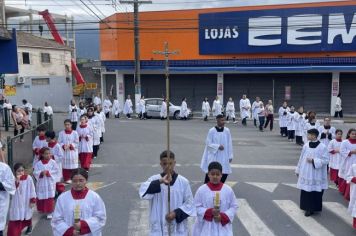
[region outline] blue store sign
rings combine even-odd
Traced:
[[[199,14],[199,47],[201,55],[224,54],[249,53],[270,53],[293,52],[325,52],[348,51],[356,51],[356,6],[301,8],[264,10],[244,11]]]
[[[14,29],[12,32],[12,39],[0,40],[0,74],[14,74],[18,73],[18,64],[17,47],[16,32]]]

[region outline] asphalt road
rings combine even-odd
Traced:
[[[233,224],[234,234],[242,236],[249,235],[344,235],[355,235],[352,225],[352,217],[346,213],[347,203],[335,189],[331,188],[324,193],[324,211],[320,214],[307,219],[299,209],[299,190],[295,188],[297,180],[294,171],[302,148],[279,136],[277,126],[274,132],[268,131],[261,133],[250,122],[247,127],[231,124],[227,124],[232,134],[234,149],[233,172],[227,179],[229,185],[232,186],[238,199],[239,207],[237,215]],[[139,184],[153,174],[160,173],[159,162],[159,153],[166,148],[165,122],[158,120],[143,120],[109,119],[106,123],[105,141],[102,145],[89,177],[90,187],[98,192],[105,202],[107,210],[107,223],[103,232],[103,236],[147,235],[148,202],[139,200],[138,191]],[[204,175],[199,167],[206,137],[208,130],[214,125],[213,121],[191,120],[187,121],[171,121],[171,149],[176,155],[177,166],[176,171],[189,179],[194,194],[203,181]],[[37,218],[33,236],[46,236],[51,235],[50,222],[43,218]],[[353,126],[353,124],[340,124],[335,126],[345,130]]]

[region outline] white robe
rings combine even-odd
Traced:
[[[87,109],[85,108],[82,109],[78,108],[78,121],[79,121],[81,116],[87,113]]]
[[[124,106],[124,108],[123,112],[125,115],[130,114],[134,113],[133,112],[132,108],[133,106],[131,99],[126,99]]]
[[[80,204],[80,220],[84,220],[88,225],[90,229],[91,233],[84,235],[87,236],[102,236],[102,230],[106,223],[106,212],[105,205],[102,199],[95,191],[89,190],[87,194],[84,199],[74,199],[70,191],[68,191],[59,196],[56,204],[55,209],[51,223],[53,234],[55,236],[62,236],[70,227],[74,225],[74,211],[77,205]]]
[[[280,128],[283,128],[287,127],[288,120],[287,115],[289,111],[289,108],[288,107],[284,108],[283,106],[279,108],[279,113],[278,111],[279,117],[279,124]]]
[[[93,133],[93,145],[99,145],[100,143],[100,138],[102,134],[101,132],[101,128],[102,124],[101,125],[102,120],[101,119],[98,115],[94,115],[93,117],[88,119],[88,124],[92,127]]]
[[[305,144],[307,141],[307,131],[311,130],[312,129],[319,129],[320,125],[320,124],[317,120],[314,125],[310,124],[308,120],[305,120],[304,129],[303,140]]]
[[[309,148],[309,141],[303,147],[298,164],[295,171],[296,174],[299,174],[297,186],[300,189],[309,192],[315,191],[320,192],[328,188],[327,169],[327,164],[329,163],[329,159],[327,149],[324,144],[320,143],[316,148]],[[307,158],[312,158],[314,161],[314,165],[307,162]]]
[[[149,187],[152,181],[159,180],[162,176],[159,174],[151,177],[145,182],[141,184],[139,191],[140,198],[145,200],[149,200],[150,206],[149,223],[149,227],[150,231],[149,236],[168,236],[168,229],[167,222],[165,217],[168,212],[167,205],[168,187],[164,184],[160,184],[161,192],[154,194],[145,194]],[[192,193],[189,183],[189,181],[184,177],[179,174],[174,184],[170,187],[171,195],[171,211],[179,208],[185,213],[190,216],[196,216],[196,210]],[[188,221],[186,218],[183,222],[177,224],[176,220],[171,222],[171,229],[172,233],[171,236],[187,236],[189,229],[188,225]]]
[[[140,99],[139,104],[138,108],[139,106],[139,113],[143,113],[142,114],[146,112],[145,100],[144,99]]]
[[[179,116],[182,118],[184,118],[188,117],[189,113],[188,109],[187,104],[184,100],[181,105],[180,112]]]
[[[112,111],[113,115],[117,116],[119,114],[122,112],[120,104],[118,100],[116,98],[113,102]]]
[[[350,213],[353,218],[356,218],[356,184],[352,182],[353,177],[356,177],[356,164],[353,164],[350,168],[349,172],[348,172],[346,180],[350,185],[350,200],[348,208],[348,212]]]
[[[72,122],[78,122],[78,112],[79,110],[77,106],[75,104],[74,106],[70,105],[69,106],[69,113],[68,117],[71,121]]]
[[[336,112],[340,112],[342,109],[342,101],[340,97],[337,97],[336,100],[335,106],[335,110]]]
[[[105,99],[103,103],[103,110],[105,114],[110,112],[110,110],[112,106],[112,104],[110,100],[109,99]]]
[[[73,146],[74,150],[63,150],[64,154],[64,156],[62,164],[63,169],[77,169],[78,167],[78,154],[79,136],[77,132],[73,130],[71,134],[66,134],[65,131],[61,131],[59,134],[58,142],[61,146],[62,147],[65,145],[69,145],[71,144]]]
[[[63,176],[62,173],[62,165],[64,157],[64,152],[60,144],[58,143],[57,142],[53,148],[50,147],[50,144],[48,147],[50,150],[52,156],[56,163],[57,163],[59,170],[57,182],[61,182]]]
[[[201,165],[201,169],[205,172],[203,173],[208,173],[208,167],[210,163],[215,161],[219,162],[222,166],[224,174],[228,174],[232,173],[230,164],[229,160],[233,158],[233,150],[231,134],[229,129],[225,126],[223,132],[218,132],[215,127],[214,127],[209,130],[206,140],[206,144],[202,158]],[[224,145],[224,150],[219,150],[220,145]]]
[[[167,118],[167,105],[165,101],[162,101],[162,103],[160,111],[160,117],[163,118]]]
[[[260,107],[261,101],[260,102],[254,101],[251,108],[252,110],[252,115],[253,119],[259,120],[257,119],[259,119],[258,116],[258,108]]]
[[[53,110],[51,106],[44,106],[43,111],[45,113],[47,113],[47,115],[53,115]]]
[[[230,118],[235,118],[235,106],[233,101],[229,101],[228,103],[227,101],[226,110],[226,116]]]
[[[46,199],[53,198],[55,197],[56,183],[58,180],[58,176],[60,171],[58,166],[54,160],[50,159],[48,163],[43,165],[42,161],[37,162],[34,168],[33,174],[37,181],[36,182],[36,188],[37,198],[40,200]],[[40,177],[41,172],[46,170],[49,171],[50,175],[49,177],[45,175],[42,176],[44,177]]]
[[[204,119],[207,115],[209,118],[210,114],[210,110],[211,110],[209,102],[205,101],[203,101],[202,106],[202,116]]]
[[[218,115],[222,114],[222,106],[220,102],[220,100],[214,100],[212,110],[213,112],[213,116],[216,117]]]
[[[96,96],[93,101],[94,105],[101,105],[101,99],[100,98]]]
[[[42,140],[39,139],[39,136],[36,136],[34,141],[33,142],[32,147],[33,151],[39,150],[43,148],[43,147],[47,147],[47,143],[46,139]],[[34,166],[39,159],[39,155],[34,154],[33,165]]]
[[[232,236],[233,232],[232,223],[238,208],[237,200],[233,190],[229,186],[224,184],[220,191],[220,212],[224,213],[229,217],[230,222],[223,227],[220,222],[218,223],[214,221],[211,222],[204,220],[204,216],[207,209],[214,208],[214,203],[215,195],[216,191],[212,191],[207,184],[203,184],[197,191],[195,195],[195,203],[197,210],[197,216],[196,221],[193,227],[193,236]]]
[[[356,144],[352,144],[349,140],[345,140],[341,143],[340,150],[340,156],[342,160],[341,163],[342,163],[339,170],[339,176],[344,179],[348,178],[347,177],[347,174],[353,164],[356,164],[356,154],[349,155],[351,151],[356,150]]]
[[[8,209],[9,209],[10,195],[14,195],[16,190],[15,182],[15,178],[10,168],[7,164],[0,162],[0,181],[4,187],[6,191],[0,191],[0,231],[3,231],[5,227]]]
[[[338,170],[340,167],[341,161],[340,152],[339,154],[341,145],[342,142],[339,142],[335,139],[334,139],[329,143],[328,147],[328,151],[330,156],[329,167]],[[337,151],[337,152],[333,154],[331,152],[333,151]]]
[[[29,220],[31,219],[33,214],[33,210],[30,206],[30,200],[36,198],[36,195],[35,188],[33,180],[31,176],[26,176],[28,177],[24,180],[20,180],[14,196],[12,198],[9,213],[9,220],[12,221],[18,221]]]
[[[296,120],[295,134],[296,136],[300,136],[303,137],[304,133],[305,118],[306,114],[304,113],[300,114],[298,112],[295,118]]]
[[[245,99],[241,99],[240,102],[240,116],[242,119],[249,118],[250,118],[251,114],[250,115],[251,104],[249,99],[247,98]]]
[[[321,142],[326,146],[328,146],[331,140],[329,140],[328,135],[329,134],[331,134],[331,138],[333,139],[335,138],[335,134],[336,130],[335,127],[330,127],[329,131],[328,129],[327,131],[324,126],[320,126],[318,129],[319,133],[319,137],[318,137]],[[323,139],[321,139],[321,134],[323,133],[327,133],[325,132],[329,133],[325,136],[327,137]]]
[[[297,122],[298,124],[297,120],[299,116],[300,115],[296,112],[290,113],[292,112],[288,112],[287,115],[287,130],[291,131],[296,130]]]
[[[83,128],[82,129],[79,125],[77,128],[77,130],[76,130],[79,136],[79,140],[78,153],[92,153],[93,151],[93,130],[91,125],[87,125],[87,127]],[[85,139],[88,138],[88,141]]]
[[[101,112],[96,114],[101,118],[101,124],[100,122],[101,126],[101,137],[103,133],[105,133],[106,130],[105,127],[106,116],[105,116],[104,112]]]

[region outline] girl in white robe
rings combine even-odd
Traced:
[[[218,96],[216,96],[216,98],[213,103],[212,112],[213,110],[213,116],[215,117],[221,114],[222,114],[222,106],[220,100]]]
[[[227,101],[226,110],[226,118],[228,122],[229,118],[232,118],[234,123],[236,123],[235,116],[235,107],[234,102],[230,96],[228,103]]]
[[[188,180],[182,176],[174,172],[175,156],[173,152],[170,152],[170,158],[166,157],[168,156],[167,151],[163,151],[160,156],[160,162],[164,173],[151,176],[147,181],[141,184],[139,191],[140,198],[149,201],[150,206],[149,223],[149,236],[168,236],[168,219],[171,225],[171,236],[187,236],[189,231],[187,218],[190,216],[196,216],[196,210],[192,193]],[[168,184],[170,184],[171,201],[170,208],[171,212],[168,212],[167,202],[168,190]]]
[[[187,108],[186,98],[184,98],[183,97],[182,102],[179,115],[182,120],[187,120],[189,113],[188,106]]]
[[[350,129],[346,138],[347,139],[342,142],[340,149],[340,153],[341,157],[344,161],[343,165],[340,169],[341,175],[342,177],[343,175],[346,182],[347,174],[350,170],[351,166],[356,163],[356,129]],[[346,200],[350,200],[350,184],[346,184],[344,196]]]
[[[221,164],[223,169],[223,173],[222,182],[224,182],[228,176],[232,172],[230,164],[233,158],[233,150],[231,134],[229,129],[224,126],[224,115],[217,115],[217,126],[210,129],[206,139],[206,143],[200,166],[203,172],[206,173],[205,179],[205,183],[209,182],[208,181],[208,177],[207,175],[208,171],[208,167],[210,163],[216,161]]]
[[[56,183],[58,180],[59,168],[55,161],[51,158],[51,154],[49,148],[41,148],[41,160],[34,165],[34,170],[33,174],[36,179],[37,209],[39,212],[47,214],[47,219],[52,219],[52,213],[54,209],[55,202],[54,200],[56,187]]]
[[[59,134],[58,142],[61,146],[63,150],[64,154],[62,165],[63,180],[69,184],[72,171],[73,170],[78,168],[78,152],[79,138],[78,133],[74,130],[72,130],[72,126],[70,120],[65,120],[64,122],[65,130],[61,131]]]
[[[232,236],[233,234],[232,223],[238,208],[236,197],[232,188],[225,184],[221,183],[222,171],[222,166],[217,162],[213,162],[209,164],[209,182],[199,187],[195,195],[195,205],[197,209],[197,217],[193,229],[193,236]]]
[[[250,118],[251,114],[250,113],[251,105],[250,100],[245,96],[247,95],[243,95],[241,100],[240,101],[240,114],[242,121],[242,123],[245,127],[247,124],[247,119]]]
[[[24,164],[18,163],[14,165],[14,170],[16,177],[16,190],[15,194],[12,198],[10,207],[8,229],[7,236],[21,236],[21,233],[24,228],[28,226],[26,234],[30,234],[32,226],[32,221],[33,209],[35,205],[36,201],[36,195],[35,188],[33,180],[31,176],[25,174]]]
[[[14,195],[16,191],[15,180],[14,176],[10,168],[6,163],[0,162],[0,213],[1,211],[0,218],[0,235],[2,235],[3,231],[4,231],[7,219],[7,213],[9,208],[10,196],[10,195]],[[1,143],[0,144],[0,148],[2,148]]]
[[[348,212],[350,213],[353,218],[353,228],[356,229],[356,164],[353,164],[350,169],[347,175],[347,183],[350,184],[350,200],[348,208]]]
[[[161,108],[160,111],[160,116],[161,120],[163,120],[167,118],[167,103],[165,98],[162,102]]]
[[[105,115],[106,118],[109,118],[110,114],[111,106],[112,108],[112,103],[109,98],[106,98],[103,103],[103,111]]]
[[[304,135],[304,127],[306,114],[304,113],[304,109],[303,107],[299,107],[298,112],[296,115],[295,120],[296,118],[295,136],[296,134],[296,144],[301,145],[301,146],[304,145],[303,137]]]
[[[65,187],[63,183],[62,184],[63,176],[63,167],[62,165],[64,157],[64,153],[62,148],[60,144],[58,143],[56,139],[56,135],[54,131],[48,131],[46,132],[46,136],[48,143],[48,147],[50,150],[51,155],[57,164],[59,169],[59,172],[57,176],[58,178],[56,184],[56,191],[58,195],[59,195],[65,191]]]
[[[305,216],[308,217],[314,214],[314,212],[318,212],[322,211],[322,198],[324,191],[328,188],[327,169],[327,165],[329,162],[329,158],[326,146],[318,141],[317,138],[319,134],[316,129],[312,129],[308,131],[308,138],[309,142],[304,145],[300,157],[297,167],[295,172],[298,177],[298,181],[297,186],[301,191],[300,204],[300,209],[305,210]]]
[[[38,134],[35,138],[32,145],[33,153],[34,153],[33,166],[35,165],[38,160],[39,162],[39,154],[40,150],[44,147],[47,147],[47,141],[45,135],[45,129],[43,126],[39,126],[37,129]]]
[[[334,182],[337,186],[338,185],[339,179],[338,174],[340,167],[341,158],[340,157],[340,149],[342,141],[342,137],[343,131],[339,129],[335,132],[336,137],[328,144],[328,150],[330,157],[329,165],[330,169],[330,180]]]
[[[319,133],[319,137],[318,137],[321,142],[326,146],[328,146],[330,141],[334,139],[335,137],[335,131],[336,131],[335,127],[333,127],[329,124],[331,123],[330,118],[326,117],[325,119],[324,117],[324,124],[318,128]]]
[[[288,121],[287,116],[287,115],[289,111],[289,107],[287,106],[287,102],[284,102],[282,106],[283,107],[280,107],[278,112],[279,116],[279,119],[280,133],[282,137],[286,137],[288,135],[287,126]]]
[[[82,168],[88,171],[89,171],[92,160],[93,154],[93,131],[91,126],[87,124],[87,119],[86,115],[83,115],[80,119],[80,125],[77,129],[77,132],[79,136],[79,145],[78,149],[79,155],[79,160]]]
[[[122,111],[120,104],[120,103],[116,97],[113,102],[112,111],[112,112],[115,117],[115,118],[119,118],[120,116],[120,114]]]
[[[129,94],[125,102],[124,107],[123,113],[127,116],[128,119],[132,119],[131,116],[131,115],[133,112],[132,108],[133,106],[130,96]]]
[[[83,169],[78,169],[74,174],[72,181],[72,189],[64,193],[58,198],[57,202],[51,223],[53,234],[54,236],[73,235],[98,236],[102,236],[102,230],[106,223],[106,210],[104,202],[97,193],[87,188],[86,185],[88,178],[88,173]]]
[[[203,102],[202,105],[202,116],[204,119],[204,121],[208,121],[208,117],[210,116],[210,109],[211,111],[210,105],[208,101],[208,98],[206,97]]]
[[[98,153],[100,146],[101,127],[102,124],[101,123],[102,121],[100,117],[94,113],[94,108],[90,107],[89,109],[88,107],[88,124],[92,127],[93,135],[93,157],[94,159],[97,158]]]

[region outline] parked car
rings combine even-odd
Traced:
[[[145,100],[147,116],[149,118],[160,118],[160,113],[163,99],[161,98],[147,98],[143,100]],[[170,102],[169,111],[169,116],[176,120],[180,119],[179,115],[181,107],[175,105]],[[189,112],[189,117],[192,117],[193,115],[191,111],[192,110],[188,108]]]

